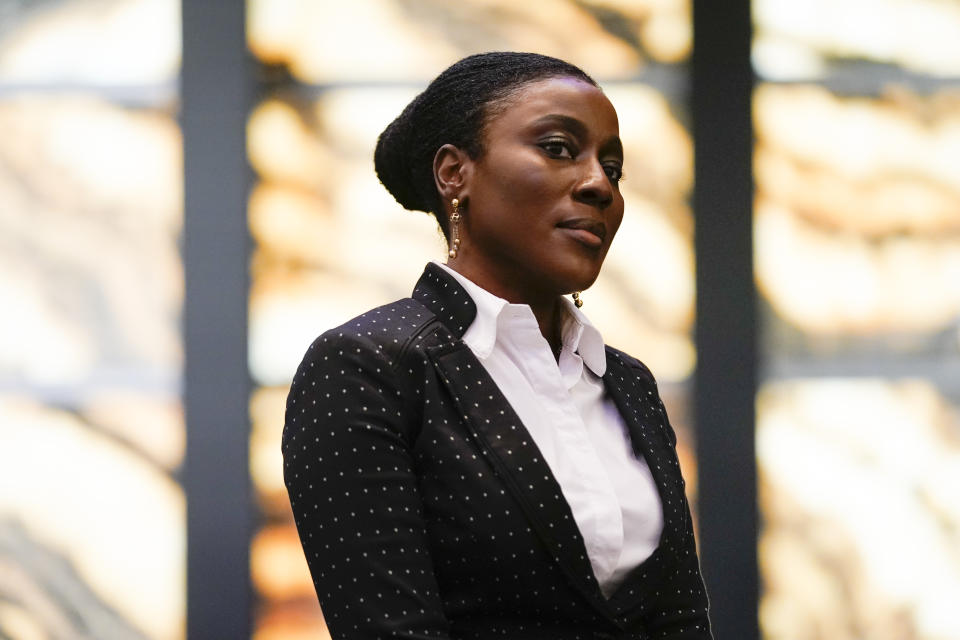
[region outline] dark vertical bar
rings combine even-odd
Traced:
[[[250,182],[245,150],[245,125],[251,94],[245,34],[244,2],[240,0],[182,2],[183,62],[181,76],[181,120],[184,142],[185,204],[184,253],[186,281],[184,320],[186,361],[185,386],[187,445],[184,480],[187,497],[187,632],[189,638],[250,638],[250,616],[249,543],[252,523],[248,468],[248,401],[250,385],[247,366],[248,233],[246,222],[246,197]]]
[[[695,381],[695,410],[699,480],[700,549],[702,566],[711,599],[715,636],[720,640],[753,640],[759,638],[755,436],[755,394],[757,370],[757,334],[752,241],[752,148],[751,97],[753,76],[750,59],[751,29],[749,0],[694,0],[694,47],[692,71],[692,105],[695,154],[695,188],[694,193],[697,301],[697,331],[698,364]]]

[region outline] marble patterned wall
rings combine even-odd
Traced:
[[[185,635],[185,545],[184,492],[178,480],[186,440],[180,392],[183,353],[179,323],[184,277],[177,243],[182,223],[182,168],[180,131],[175,119],[180,55],[179,3],[168,0],[60,0],[38,3],[0,4],[0,262],[0,500],[0,636],[7,638],[141,638],[175,640]]]
[[[917,1],[787,3],[776,0],[759,0],[753,5],[756,33],[753,55],[759,81],[754,95],[756,203],[754,212],[756,281],[762,302],[764,379],[757,396],[760,511],[763,519],[759,556],[764,587],[759,614],[765,639],[781,640],[943,640],[960,637],[956,605],[960,598],[960,505],[955,487],[960,486],[960,151],[960,5],[951,2]]]

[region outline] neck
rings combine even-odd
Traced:
[[[538,307],[531,304],[531,308],[540,328],[541,333],[547,341],[550,346],[555,358],[559,358],[559,354],[562,346],[562,333],[561,329],[562,321],[562,309],[559,300],[553,296],[551,305]]]
[[[476,270],[456,260],[449,260],[446,265],[489,292],[514,304],[525,304],[530,307],[539,326],[541,333],[547,341],[555,355],[559,353],[562,342],[562,308],[559,294],[535,289],[516,279],[499,278],[484,270]]]

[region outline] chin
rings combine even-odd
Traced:
[[[602,266],[602,260],[600,263],[584,264],[579,264],[567,269],[563,275],[559,280],[562,284],[559,288],[562,295],[570,294],[576,291],[584,291],[594,284],[598,277]]]

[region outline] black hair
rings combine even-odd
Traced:
[[[468,56],[453,64],[436,77],[379,136],[374,156],[375,170],[380,181],[399,203],[407,209],[428,212],[434,215],[446,236],[447,232],[446,216],[436,188],[433,173],[434,156],[441,145],[452,144],[477,159],[482,153],[482,132],[494,106],[527,84],[555,77],[572,77],[596,86],[596,81],[578,67],[559,59],[534,53],[491,52]]]

